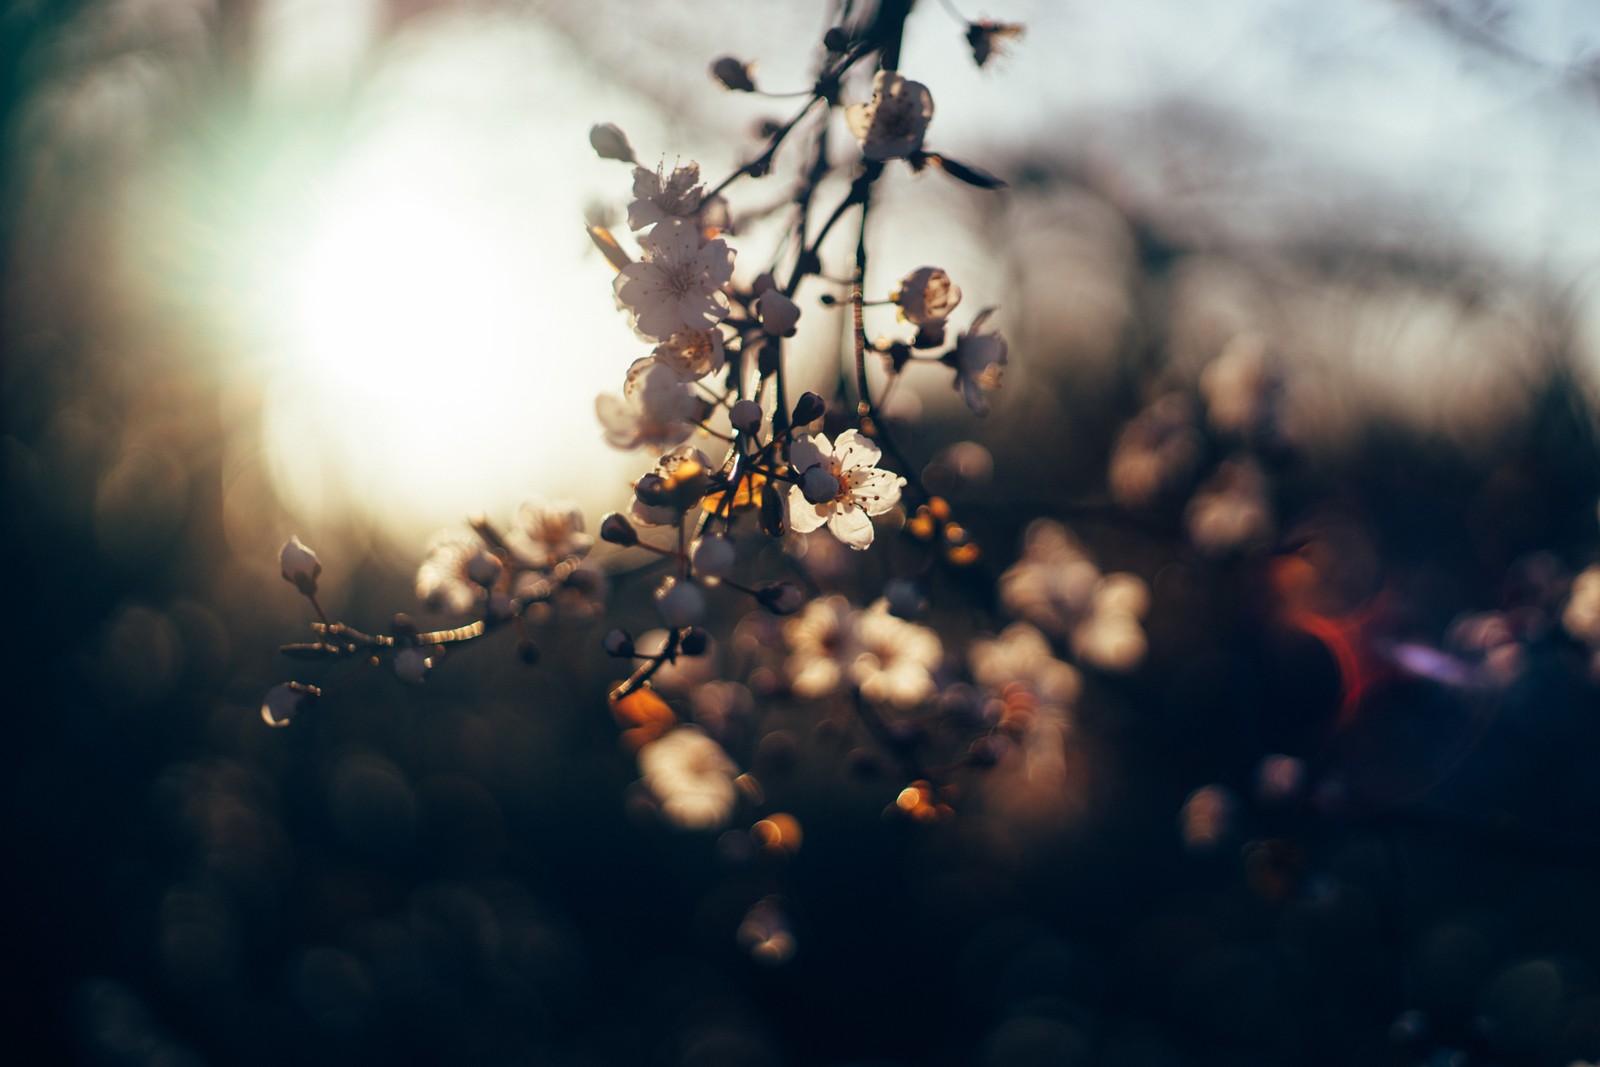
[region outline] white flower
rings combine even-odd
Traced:
[[[907,321],[918,326],[940,322],[948,316],[960,302],[962,293],[943,269],[924,265],[904,277],[892,298],[899,307],[901,316]]]
[[[529,562],[540,568],[548,568],[571,556],[583,555],[592,547],[593,537],[585,532],[585,523],[581,508],[569,501],[528,501],[520,506],[508,538],[515,549]]]
[[[283,578],[293,584],[303,595],[312,596],[317,590],[317,580],[321,571],[321,566],[314,552],[302,543],[297,536],[292,536],[280,549],[280,567]]]
[[[500,561],[486,550],[481,541],[472,532],[446,530],[436,534],[430,543],[427,556],[418,569],[415,587],[417,596],[426,602],[430,609],[459,614],[469,612],[484,594],[486,587],[499,577]]]
[[[1147,584],[1135,575],[1127,573],[1113,573],[1102,578],[1096,587],[1087,616],[1072,630],[1071,641],[1074,654],[1081,661],[1108,671],[1127,671],[1142,663],[1147,651],[1147,641],[1141,622],[1149,607],[1150,594]]]
[[[619,449],[629,450],[647,445],[659,449],[669,448],[685,440],[695,430],[690,420],[696,410],[697,402],[691,389],[682,383],[672,368],[648,356],[631,364],[622,394],[603,394],[596,399],[596,414],[604,430],[607,443]]]
[[[1099,569],[1065,527],[1052,520],[1037,520],[1026,530],[1022,557],[1001,575],[999,586],[1002,603],[1013,614],[1032,623],[1050,635],[1065,637],[1091,609],[1101,576]]]
[[[1600,644],[1600,563],[1587,568],[1576,576],[1572,583],[1567,603],[1562,614],[1562,625],[1574,638],[1592,645]]]
[[[1119,435],[1109,461],[1108,484],[1114,499],[1124,507],[1135,508],[1151,504],[1163,494],[1190,476],[1199,460],[1202,447],[1192,404],[1186,396],[1172,393],[1159,397],[1127,424]]]
[[[1026,622],[1010,624],[996,639],[980,639],[972,642],[969,653],[973,676],[979,683],[997,691],[1016,685],[1026,686],[1036,700],[1059,707],[1067,707],[1076,702],[1082,685],[1079,674],[1072,666],[1055,658],[1047,640],[1037,628]]]
[[[855,634],[858,650],[848,669],[849,676],[868,699],[902,708],[914,708],[934,695],[936,687],[932,674],[940,665],[943,655],[941,640],[932,629],[899,618],[889,612],[887,600],[879,599],[867,610],[858,614],[855,620]]]
[[[1185,513],[1191,540],[1203,554],[1214,557],[1222,556],[1268,540],[1274,532],[1274,521],[1267,495],[1267,479],[1257,464],[1248,458],[1223,462],[1212,477],[1196,492]]]
[[[899,501],[904,478],[874,466],[882,455],[879,447],[853,429],[840,434],[835,445],[823,434],[797,436],[790,449],[790,465],[801,478],[801,483],[791,487],[789,498],[791,529],[804,534],[826,525],[833,535],[852,548],[865,549],[873,542],[874,532],[870,517],[890,511]]]
[[[656,347],[653,352],[654,358],[671,369],[681,382],[693,382],[720,371],[725,363],[724,339],[719,328],[704,330],[686,330],[675,333]]]
[[[837,691],[844,680],[846,667],[853,661],[858,651],[854,621],[856,613],[843,596],[832,595],[813,600],[803,612],[784,623],[784,637],[792,652],[785,667],[795,694],[810,698],[824,696]]]
[[[990,410],[983,390],[997,388],[1007,356],[1007,343],[997,330],[989,325],[990,317],[996,309],[991,307],[980,312],[966,332],[961,335],[948,357],[955,370],[954,387],[960,392],[965,403],[974,414],[982,416]]]
[[[878,161],[906,157],[920,149],[934,110],[931,95],[925,85],[907,80],[897,72],[879,70],[875,76],[872,99],[868,103],[852,105],[846,109],[846,120],[852,134],[862,143],[864,159]]]
[[[703,194],[698,164],[692,162],[686,166],[675,168],[670,176],[664,174],[664,165],[653,172],[643,167],[635,167],[633,193],[635,199],[628,208],[628,222],[631,229],[637,231],[671,218],[695,220]]]
[[[1270,424],[1274,399],[1281,386],[1276,369],[1270,360],[1265,341],[1259,334],[1247,332],[1237,335],[1228,342],[1216,359],[1201,372],[1199,386],[1205,399],[1208,423],[1221,433],[1245,436],[1255,435]]]
[[[721,289],[732,277],[734,252],[721,238],[703,242],[696,224],[680,218],[665,218],[639,240],[645,257],[622,268],[614,282],[614,292],[619,305],[629,311],[631,324],[641,338],[659,342],[685,330],[703,330],[713,327],[729,313],[729,301]]]
[[[681,725],[641,748],[638,754],[638,765],[645,785],[660,803],[663,815],[673,824],[686,829],[714,829],[725,824],[733,812],[737,797],[734,781],[737,769],[720,745],[696,726]]]

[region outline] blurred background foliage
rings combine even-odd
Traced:
[[[4,12],[4,542],[7,567],[6,940],[16,972],[5,1031],[23,1063],[988,1064],[1550,1063],[1600,1057],[1600,803],[1592,787],[1600,709],[1581,652],[1555,625],[1565,580],[1596,556],[1593,301],[1597,22],[1579,6],[1393,1],[1174,12],[1169,5],[1017,5],[1031,36],[994,71],[971,71],[958,24],[923,0],[905,62],[935,89],[940,145],[1008,179],[1010,191],[984,200],[924,178],[895,183],[879,220],[886,285],[917,262],[942,262],[979,306],[1001,304],[1013,359],[990,419],[975,428],[940,379],[903,397],[908,452],[926,458],[969,436],[990,450],[993,476],[943,475],[997,574],[1034,517],[1068,521],[1103,563],[1151,582],[1150,661],[1131,677],[1094,677],[1080,713],[1082,812],[1056,837],[1023,841],[981,814],[930,827],[878,818],[900,787],[794,721],[799,757],[780,787],[806,844],[780,871],[633,815],[635,769],[606,713],[599,624],[553,630],[536,667],[489,647],[450,662],[420,691],[364,675],[285,732],[263,728],[256,707],[307,619],[272,562],[283,537],[298,531],[323,554],[330,613],[359,623],[409,608],[419,531],[529,494],[579,495],[592,518],[623,500],[632,462],[602,454],[588,404],[632,360],[577,222],[626,181],[587,156],[587,125],[615,118],[652,151],[697,155],[708,174],[735,163],[758,112],[717,93],[702,71],[723,52],[762,60],[762,78],[803,85],[807,49],[769,56],[774,41],[820,38],[826,13],[803,6],[146,0],[34,1]],[[1195,395],[1203,369],[1239,336],[1260,338],[1285,369],[1272,467],[1279,536],[1271,551],[1208,561],[1186,541],[1181,498],[1130,511],[1113,505],[1105,472],[1124,425],[1161,394]],[[1374,667],[1352,729],[1334,729],[1350,690],[1329,645],[1285,615],[1282,559],[1314,558],[1322,613],[1360,644],[1376,631],[1436,647],[1464,613],[1502,611],[1524,634],[1515,677],[1489,688]],[[356,248],[408,264],[392,277],[363,258],[318,260],[336,279],[381,277],[381,289],[331,290],[356,315],[325,332],[294,288],[301,220],[349,219],[416,163],[448,205],[499,220],[510,243],[442,253],[409,200],[356,233]],[[1263,756],[1295,753],[1343,791],[1326,803],[1276,807],[1253,797]],[[765,893],[786,897],[799,951],[780,968],[750,958],[732,932]],[[438,321],[413,317],[452,269],[501,256]],[[1222,798],[1215,847],[1195,847],[1193,793]],[[617,575],[621,618],[647,620],[648,581]],[[595,308],[564,315],[563,273]],[[817,338],[817,383],[829,383],[831,338]],[[407,333],[452,347],[402,353]],[[472,362],[511,337],[507,362]]]

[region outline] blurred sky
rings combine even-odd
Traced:
[[[594,159],[586,143],[591,123],[613,120],[629,132],[643,162],[698,159],[713,180],[750,152],[757,118],[787,113],[787,103],[721,93],[704,72],[723,53],[754,61],[758,82],[777,91],[804,87],[827,16],[822,5],[782,3],[383,4],[380,0],[268,0],[251,9],[246,100],[200,150],[137,160],[122,211],[128,269],[159,287],[222,279],[200,302],[234,331],[223,342],[239,376],[262,390],[261,447],[295,523],[375,522],[405,542],[476,510],[502,515],[529,494],[576,495],[595,513],[615,504],[645,460],[604,450],[592,412],[596,393],[619,388],[627,364],[644,353],[611,304],[609,267],[587,247],[581,224],[587,207],[627,203],[628,168]],[[1592,266],[1600,249],[1595,190],[1600,139],[1600,7],[1578,0],[1507,3],[1381,0],[1085,3],[1021,0],[962,12],[1026,23],[1027,38],[981,72],[971,63],[961,25],[937,0],[922,0],[909,27],[902,69],[930,86],[938,107],[929,145],[975,163],[1065,154],[1088,159],[1148,211],[1200,223],[1201,235],[1269,244],[1339,229],[1378,246],[1428,232],[1569,296],[1595,322]],[[216,17],[202,0],[99,0],[73,24],[78,55],[103,50],[53,117],[103,137],[127,137],[139,105],[159,110],[203,48],[172,48]],[[925,261],[945,265],[962,280],[970,309],[1006,302],[1001,250],[983,233],[918,216],[971,193],[908,180],[889,186],[878,286]],[[213,232],[200,257],[168,279],[173,205],[190,205],[197,187],[226,192],[202,221]],[[177,72],[130,64],[125,42],[142,34]],[[768,245],[752,233],[742,271],[753,275]],[[836,335],[825,322],[809,342],[825,350]],[[753,185],[749,204],[782,193]]]

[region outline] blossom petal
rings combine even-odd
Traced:
[[[865,511],[855,508],[837,508],[827,520],[829,531],[842,542],[853,549],[862,550],[870,546],[874,538],[874,528],[870,518]]]
[[[833,447],[833,453],[842,471],[848,471],[855,468],[871,468],[876,466],[882,454],[880,448],[872,441],[852,428],[839,435]]]
[[[682,321],[680,325],[692,329],[707,329],[717,324],[729,313],[729,302],[723,293],[718,291],[687,293],[676,301],[676,310]]]
[[[713,239],[705,244],[694,258],[694,264],[707,286],[713,288],[719,287],[731,280],[735,258],[735,250],[721,239]]]
[[[803,494],[798,486],[791,486],[789,496],[789,525],[795,532],[806,533],[819,529],[827,520],[833,509],[833,504],[814,505],[804,499]]]
[[[889,471],[874,468],[846,472],[845,482],[850,498],[869,515],[878,515],[890,510],[899,503],[901,496],[901,486],[905,484],[904,478]]]
[[[823,463],[831,456],[833,451],[828,438],[822,434],[798,436],[790,445],[789,454],[789,462],[795,471],[802,472],[812,467]]]

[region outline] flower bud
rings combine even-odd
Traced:
[[[898,617],[909,620],[917,620],[927,609],[927,600],[916,583],[908,579],[896,578],[885,583],[883,593],[889,612]]]
[[[751,292],[755,297],[759,298],[777,287],[777,282],[774,274],[770,271],[763,271],[754,278],[751,285]]]
[[[787,531],[787,515],[785,507],[786,494],[773,482],[769,482],[762,487],[760,502],[760,521],[763,532],[770,537],[782,537]]]
[[[626,629],[616,628],[608,632],[603,638],[602,645],[605,652],[610,656],[617,658],[632,658],[635,653],[635,644],[632,636]]]
[[[395,674],[401,681],[411,685],[420,685],[424,683],[428,671],[433,665],[433,661],[420,648],[413,646],[402,649],[395,657],[393,667]]]
[[[736,431],[749,435],[754,435],[759,431],[762,421],[762,410],[759,404],[753,400],[745,399],[735,403],[730,410],[730,422]]]
[[[466,574],[470,581],[486,588],[493,585],[499,577],[502,570],[502,564],[496,556],[480,547],[466,563]]]
[[[703,655],[709,646],[709,634],[704,630],[697,627],[691,629],[681,638],[679,646],[681,652],[685,655],[693,657]]]
[[[635,154],[624,133],[613,123],[596,124],[590,129],[589,142],[601,159],[614,159],[630,163],[637,163]]]
[[[841,480],[826,466],[819,464],[809,468],[800,475],[798,483],[802,493],[807,502],[814,504],[823,504],[837,499],[841,490]]]
[[[320,691],[314,687],[293,682],[276,685],[269,690],[260,707],[261,718],[269,727],[280,728],[287,726],[295,716],[320,695]]]
[[[695,576],[710,586],[730,574],[736,561],[736,552],[731,541],[722,536],[708,535],[700,539],[694,549],[692,557]]]
[[[293,536],[280,549],[280,566],[283,579],[292,583],[303,596],[313,596],[317,590],[317,579],[321,572],[321,566],[314,552],[299,540],[298,536]]]
[[[838,54],[846,52],[850,45],[850,33],[841,27],[832,27],[825,34],[823,40],[824,47],[831,53]]]
[[[651,473],[643,476],[635,484],[634,489],[636,497],[640,502],[653,507],[671,506],[671,485],[666,477],[659,474]]]
[[[790,582],[771,582],[756,588],[755,595],[759,603],[773,614],[780,615],[791,615],[804,606],[805,598],[801,590]]]
[[[694,582],[669,579],[656,592],[657,609],[663,620],[672,628],[683,628],[698,622],[705,615],[706,605],[704,593]]]
[[[613,512],[605,516],[601,524],[599,535],[604,541],[625,547],[637,544],[639,539],[636,530],[621,514]]]
[[[789,337],[794,335],[800,310],[795,302],[777,289],[773,288],[763,293],[758,301],[758,313],[764,330],[772,336]]]
[[[753,92],[757,89],[750,75],[750,67],[731,56],[723,56],[714,61],[710,69],[713,76],[730,91]]]
[[[807,391],[803,394],[795,404],[791,418],[791,425],[800,426],[813,422],[826,412],[826,403],[817,393]]]

